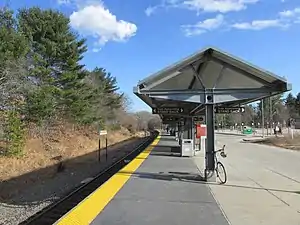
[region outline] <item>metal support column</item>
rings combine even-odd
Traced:
[[[269,97],[269,117],[270,131],[270,136],[272,134],[273,122],[272,107],[272,97]]]
[[[196,130],[193,118],[192,119],[192,133],[193,147],[194,154],[195,152],[196,147],[195,149],[196,144],[195,146],[196,140]]]
[[[185,139],[192,139],[192,119],[190,118],[185,118],[184,121],[184,126],[182,126],[183,134],[182,138]]]
[[[184,118],[184,125],[182,127],[182,133],[183,131],[182,135],[182,139],[188,139],[188,128],[187,130],[188,126],[188,123],[187,118]]]
[[[262,119],[261,117],[262,121],[262,137],[266,136],[265,135],[265,127],[264,112],[264,99],[262,99],[261,102],[261,113]]]
[[[206,107],[206,116],[207,136],[206,155],[205,180],[213,180],[214,178],[214,172],[215,164],[214,157],[215,145],[214,122],[214,105],[212,104],[207,104]]]
[[[187,122],[186,120],[187,124],[188,136],[187,138],[189,139],[193,139],[193,119],[191,118],[187,118]]]
[[[181,139],[182,141],[183,131],[183,127],[180,121],[178,124],[178,138],[179,144],[180,146],[182,142]]]

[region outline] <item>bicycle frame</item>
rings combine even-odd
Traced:
[[[217,168],[218,156],[217,158],[217,153],[216,151],[214,155],[215,165],[215,170]]]
[[[215,164],[215,168],[216,168],[218,160],[217,153],[220,152],[224,152],[225,150],[225,145],[223,145],[223,147],[221,149],[214,151],[214,156]]]
[[[215,151],[214,153],[215,155],[214,154],[215,164],[215,170],[217,174],[217,176],[219,179],[221,183],[221,184],[225,184],[227,180],[227,176],[225,168],[223,164],[218,160],[217,153],[220,152],[221,157],[226,157],[225,150],[225,145],[222,146],[224,147],[220,149]],[[221,167],[223,172],[224,172],[224,177],[225,175],[224,179],[221,178],[219,174],[220,172],[218,166],[219,165]]]

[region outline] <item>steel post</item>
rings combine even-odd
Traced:
[[[182,128],[183,128],[182,132],[183,131],[182,139],[188,139],[189,134],[188,125],[188,119],[186,118],[184,118],[184,124]]]
[[[99,136],[98,145],[98,160],[100,163],[101,159],[101,136]]]
[[[192,118],[185,118],[184,133],[183,138],[186,139],[193,139],[192,130]]]
[[[214,158],[215,144],[214,124],[214,105],[212,104],[207,104],[206,107],[206,119],[207,133],[207,137],[206,156],[206,166],[205,171],[206,179],[207,179],[212,176],[213,176],[214,172],[215,164]]]
[[[105,151],[106,157],[106,163],[108,159],[108,139],[106,134],[106,145],[105,143],[106,147],[105,145],[106,153]]]
[[[262,121],[262,135],[264,138],[265,134],[265,127],[264,112],[264,99],[262,99],[261,102],[261,113],[262,119],[261,117]]]

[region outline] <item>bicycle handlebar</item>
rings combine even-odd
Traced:
[[[222,145],[224,146],[220,149],[219,150],[215,150],[215,153],[223,151],[225,151],[225,149],[226,145]]]

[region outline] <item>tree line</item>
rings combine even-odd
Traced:
[[[216,115],[216,122],[218,126],[226,127],[244,124],[244,125],[249,126],[262,127],[262,117],[264,117],[265,128],[269,127],[273,127],[273,125],[278,123],[284,126],[288,126],[291,118],[300,118],[300,92],[295,97],[291,92],[284,99],[283,94],[278,95],[263,99],[263,100],[256,104],[250,104],[245,106],[245,113],[230,114],[226,114],[222,115],[220,114]]]
[[[127,112],[128,100],[119,89],[116,78],[102,67],[97,67],[88,71],[82,61],[87,50],[86,40],[79,37],[69,26],[69,19],[61,12],[49,9],[45,10],[37,7],[19,9],[16,13],[7,7],[0,9],[0,117],[3,140],[8,144],[3,154],[12,155],[21,155],[26,137],[27,130],[32,126],[46,127],[61,123],[69,123],[81,126],[92,126],[96,129],[109,127],[116,129],[124,125],[133,132],[137,127],[137,115]]]

